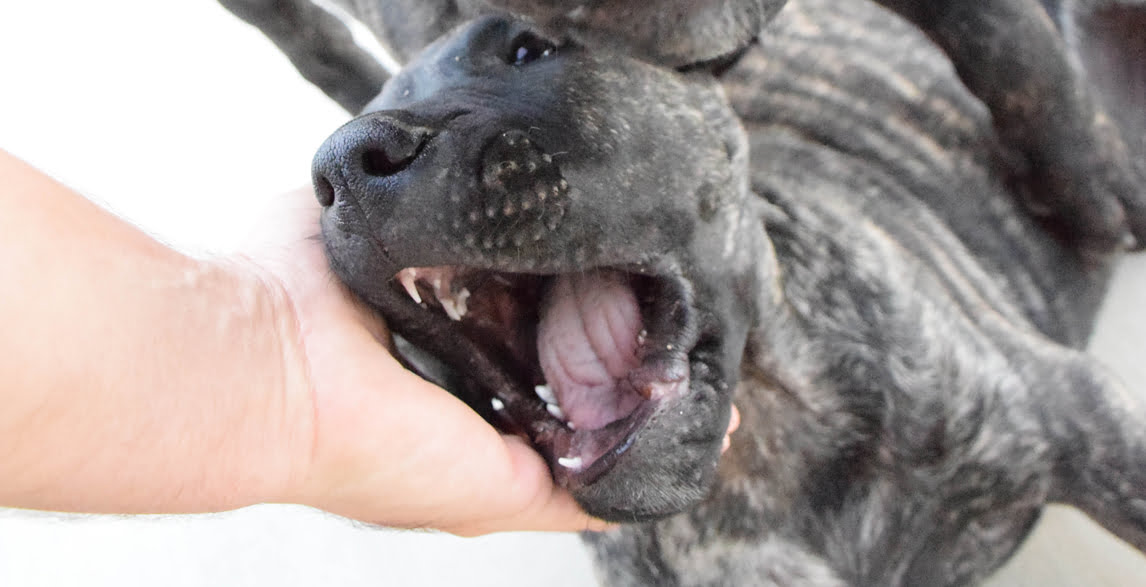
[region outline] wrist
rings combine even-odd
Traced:
[[[235,495],[236,507],[269,502],[295,502],[296,488],[303,484],[311,468],[315,421],[314,396],[303,341],[304,334],[295,302],[281,279],[256,262],[242,257],[210,262],[233,280],[239,307],[244,307],[251,321],[250,336],[256,341],[251,346],[266,349],[267,355],[254,363],[263,367],[254,385],[255,399],[245,407],[248,413],[242,418],[257,432],[245,434],[247,442],[237,448],[242,454],[243,467],[247,472]]]

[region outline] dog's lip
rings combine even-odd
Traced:
[[[527,375],[515,374],[513,367],[508,367],[463,333],[459,324],[442,313],[430,311],[411,297],[408,287],[398,277],[416,266],[397,271],[394,280],[379,289],[385,291],[390,327],[420,347],[419,338],[449,337],[455,357],[440,357],[454,369],[460,364],[469,367],[494,406],[494,418],[503,430],[526,437],[549,462],[556,481],[565,488],[573,490],[590,485],[607,473],[635,442],[665,401],[671,401],[686,393],[689,385],[688,366],[692,345],[683,331],[657,338],[661,351],[644,358],[635,370],[625,382],[617,385],[639,385],[641,381],[656,383],[657,391],[628,414],[600,428],[592,430],[576,430],[547,410],[545,402],[539,400]],[[615,266],[608,269],[650,279],[671,280],[673,275],[651,275],[647,266]],[[456,266],[465,271],[500,273],[512,273],[502,268]],[[520,273],[542,279],[558,277],[566,271]],[[410,326],[415,333],[425,333],[423,337],[409,336]],[[665,348],[676,349],[666,355]]]

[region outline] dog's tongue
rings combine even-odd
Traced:
[[[541,368],[568,421],[578,429],[591,430],[600,428],[631,413],[641,401],[641,397],[617,383],[640,364],[637,355],[642,324],[639,306],[625,276],[613,271],[597,271],[592,273],[563,275],[557,278],[542,303],[538,337],[538,353]]]

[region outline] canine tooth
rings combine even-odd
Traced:
[[[408,294],[416,303],[421,304],[422,300],[416,286],[416,272],[410,268],[399,272],[399,279]]]
[[[558,464],[563,467],[571,469],[578,469],[578,470],[582,467],[583,461],[581,457],[562,457],[558,459]]]
[[[546,404],[546,408],[550,415],[560,420],[564,421],[566,417],[565,415],[559,406],[555,404]]]
[[[454,297],[455,303],[460,315],[464,317],[468,312],[467,304],[470,293],[468,289],[464,287],[456,293]]]
[[[490,402],[492,407],[494,411],[501,411],[505,409],[505,404],[500,399],[496,398],[491,398]]]
[[[456,321],[460,321],[462,318],[462,314],[460,313],[453,300],[449,299],[439,299],[443,309],[451,320]]]
[[[555,395],[549,385],[537,385],[535,388],[535,393],[537,396],[548,404],[557,404],[557,400]]]

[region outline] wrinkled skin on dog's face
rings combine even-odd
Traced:
[[[761,291],[764,235],[758,218],[747,217],[745,136],[714,81],[656,68],[623,56],[588,52],[570,43],[561,47],[514,21],[490,17],[467,25],[427,49],[385,88],[364,114],[337,131],[320,150],[314,165],[316,188],[323,204],[322,229],[332,267],[351,289],[381,311],[394,331],[418,348],[410,362],[452,389],[501,428],[527,435],[551,465],[555,476],[591,514],[611,520],[641,520],[675,513],[703,498],[712,481],[747,331],[758,310],[749,292]]]

